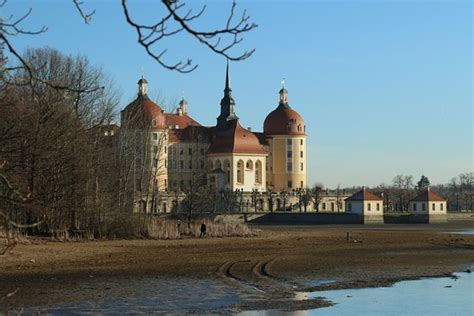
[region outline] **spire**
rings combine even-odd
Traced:
[[[226,75],[225,88],[224,92],[229,93],[229,96],[232,89],[230,87],[230,78],[229,65],[229,61],[227,58]]]
[[[221,111],[219,116],[217,119],[217,126],[221,129],[226,129],[228,120],[229,121],[238,119],[235,113],[235,102],[232,96],[232,90],[230,86],[230,78],[229,61],[227,59],[225,84],[224,95],[220,103],[221,107]]]

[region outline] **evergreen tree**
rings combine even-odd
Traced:
[[[430,182],[428,178],[426,176],[422,175],[420,179],[417,183],[417,184],[416,188],[418,192],[421,192],[425,190],[430,186]]]

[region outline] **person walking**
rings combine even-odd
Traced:
[[[207,228],[205,223],[202,223],[201,228],[200,226],[201,235],[200,233],[200,238],[204,237],[207,233]]]

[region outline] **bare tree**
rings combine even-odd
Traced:
[[[196,26],[196,20],[203,17],[206,12],[207,6],[202,6],[197,10],[189,6],[187,2],[178,0],[163,0],[159,1],[158,15],[155,22],[149,23],[138,22],[133,16],[127,0],[122,0],[121,5],[126,22],[136,30],[138,43],[142,46],[148,55],[164,68],[182,73],[187,73],[196,69],[198,65],[193,63],[189,57],[186,61],[179,61],[172,63],[165,60],[165,55],[169,50],[161,48],[158,52],[154,52],[156,47],[162,47],[165,40],[181,33],[186,34],[211,51],[230,60],[236,61],[245,60],[253,54],[255,49],[245,51],[239,54],[231,54],[232,49],[243,41],[242,36],[257,27],[256,23],[251,22],[250,17],[245,10],[237,17],[235,0],[232,2],[229,13],[223,22],[223,26],[206,29]],[[35,73],[38,69],[33,68],[21,55],[15,47],[12,39],[19,36],[26,36],[39,35],[49,30],[46,26],[33,30],[26,29],[22,26],[31,14],[31,8],[21,16],[0,17],[0,44],[15,58],[19,61],[20,66],[11,67],[4,69],[8,71],[15,70],[19,67],[25,69],[28,76],[14,84],[29,84],[42,78],[35,78]],[[72,0],[72,4],[75,8],[85,24],[89,24],[96,10],[84,10],[84,3],[77,0]],[[68,90],[72,87],[44,80],[43,83],[57,89]],[[0,8],[5,9],[7,5],[7,0],[2,0],[0,4]],[[5,62],[5,57],[0,54],[0,63]],[[95,87],[92,89],[99,89],[102,87]]]
[[[88,174],[97,161],[92,159],[94,152],[95,127],[107,122],[112,118],[117,100],[111,87],[86,93],[80,91],[90,86],[108,83],[103,73],[90,65],[86,58],[80,57],[65,56],[52,49],[28,50],[23,59],[36,69],[34,76],[41,79],[24,86],[10,86],[2,91],[0,114],[9,119],[0,121],[0,160],[5,161],[4,173],[10,180],[13,187],[36,202],[28,205],[12,205],[8,208],[14,217],[22,220],[26,223],[32,223],[47,215],[42,225],[34,228],[41,230],[64,228],[86,227],[93,224],[88,218],[90,214],[90,198],[86,195],[90,184]],[[56,82],[60,85],[70,86],[74,90],[58,90],[45,82]],[[14,78],[22,78],[29,72],[23,68],[18,66]]]
[[[319,212],[319,204],[321,203],[323,190],[323,185],[321,184],[316,184],[311,188],[310,193],[311,199],[313,202],[316,212]]]

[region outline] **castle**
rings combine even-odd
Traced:
[[[230,80],[229,64],[227,64],[225,79],[224,95],[220,103],[220,112],[215,126],[203,126],[189,115],[187,102],[183,97],[174,113],[167,113],[148,97],[148,82],[143,78],[138,81],[138,96],[121,111],[120,148],[128,146],[133,155],[130,168],[134,181],[134,191],[145,191],[139,188],[152,186],[154,192],[184,192],[200,184],[200,180],[204,179],[207,185],[219,191],[224,190],[246,192],[288,192],[306,188],[306,128],[303,118],[289,106],[288,93],[283,84],[279,92],[279,102],[276,108],[268,114],[263,124],[263,132],[255,132],[242,127],[241,121],[236,112],[236,103],[232,95]],[[147,170],[151,175],[143,177]]]
[[[230,82],[229,64],[227,64],[223,97],[220,103],[220,111],[215,126],[203,126],[189,115],[187,101],[183,98],[174,112],[168,113],[148,97],[148,82],[142,77],[138,82],[138,96],[121,111],[121,126],[110,125],[104,135],[119,140],[111,143],[118,153],[120,168],[119,185],[121,189],[120,205],[137,212],[151,213],[190,212],[194,209],[200,212],[230,212],[315,211],[325,213],[346,213],[354,215],[365,223],[383,223],[384,199],[369,192],[364,187],[356,193],[337,190],[321,190],[317,198],[308,198],[306,174],[306,128],[303,118],[289,106],[288,93],[283,84],[279,92],[278,106],[266,116],[263,125],[263,133],[244,128],[236,112],[236,103],[233,98]],[[415,203],[412,212],[420,218]],[[441,215],[445,214],[446,206],[440,205]],[[212,206],[202,202],[207,199],[211,201]],[[446,203],[441,197],[436,200]],[[436,202],[431,209],[436,210]]]

